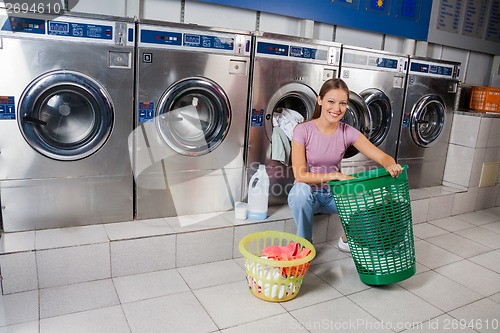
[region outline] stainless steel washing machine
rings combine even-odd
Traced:
[[[410,188],[417,188],[441,185],[443,178],[455,103],[459,82],[458,76],[460,63],[443,61],[425,58],[410,57],[404,107],[404,112],[400,132],[400,139],[397,154],[397,161],[401,164],[408,164],[408,180]]]
[[[367,128],[366,135],[372,143],[392,157],[396,158],[397,145],[402,114],[404,94],[404,89],[408,59],[408,55],[390,53],[381,51],[343,45],[341,63],[341,77],[349,87],[351,104],[350,113],[346,113],[346,122],[359,127]],[[350,147],[341,163],[342,171],[349,174],[380,166],[369,159],[353,147]]]
[[[127,139],[133,128],[133,112],[134,71],[133,64],[135,23],[112,18],[94,17],[31,15],[7,15],[4,10],[0,15],[0,70],[2,74],[0,86],[0,194],[2,209],[3,228],[7,232],[133,220],[133,181]]]
[[[281,157],[275,158],[272,153],[274,145],[285,145],[285,152],[289,147],[291,138],[292,126],[301,121],[311,119],[317,100],[317,95],[324,81],[338,77],[341,45],[336,43],[265,33],[256,33],[254,37],[253,64],[253,73],[249,115],[248,148],[246,160],[246,185],[258,168],[259,164],[265,164],[270,180],[270,188],[269,205],[286,204],[288,194],[294,182],[294,178],[289,159],[289,153]],[[284,114],[288,120],[280,121]],[[276,128],[280,128],[280,134]]]
[[[233,209],[235,201],[241,200],[245,132],[249,84],[251,40],[250,33],[179,24],[171,24],[149,21],[138,23],[136,127],[134,131],[134,171],[136,187],[136,218],[141,219],[218,212]]]

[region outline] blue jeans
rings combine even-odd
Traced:
[[[325,188],[314,190],[306,183],[297,182],[293,186],[288,196],[288,204],[291,209],[292,214],[297,227],[297,235],[302,237],[312,242],[313,215],[319,213],[329,213],[327,214],[337,213],[337,208],[333,196],[328,188]]]

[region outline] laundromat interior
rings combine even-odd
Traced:
[[[436,331],[499,332],[500,323],[500,0],[322,0],[308,1],[222,0],[0,1],[0,332],[22,333],[87,332],[307,332],[340,331],[426,332]],[[321,84],[331,78],[343,78],[350,90],[347,111],[342,121],[356,128],[399,163],[407,166],[416,271],[410,278],[386,285],[372,285],[361,282],[351,254],[340,251],[337,244],[344,231],[338,214],[315,214],[312,241],[316,252],[296,297],[287,301],[266,301],[252,295],[239,242],[252,233],[270,230],[294,234],[298,231],[286,200],[294,179],[288,155],[274,156],[277,128],[291,136],[290,113],[298,123],[311,119]],[[263,219],[240,219],[234,205],[247,201],[249,182],[262,164],[270,177],[267,218]],[[379,167],[357,151],[348,150],[342,161],[342,171],[348,174]]]

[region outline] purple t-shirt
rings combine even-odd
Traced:
[[[340,122],[336,131],[330,135],[326,135],[320,132],[317,128],[313,120],[298,124],[294,129],[293,136],[293,140],[305,147],[306,155],[306,160],[308,171],[314,173],[321,173],[336,172],[340,171],[340,164],[347,148],[355,142],[361,133],[360,131],[349,125]]]

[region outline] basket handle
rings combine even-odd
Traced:
[[[380,168],[367,171],[360,172],[350,175],[356,178],[344,180],[334,180],[328,181],[328,184],[334,186],[347,184],[352,183],[359,182],[371,179],[374,179],[382,177],[390,176],[390,173],[384,168]],[[402,165],[403,173],[408,169],[408,165]]]

